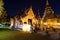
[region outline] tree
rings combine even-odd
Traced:
[[[0,18],[2,14],[2,12],[4,11],[3,4],[4,6],[3,0],[0,0]]]
[[[4,6],[3,0],[0,0],[0,23],[5,22],[6,22],[7,13],[6,12],[3,6]]]

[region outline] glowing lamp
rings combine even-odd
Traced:
[[[27,24],[23,24],[22,31],[27,32],[32,32],[30,31],[31,29],[31,25]]]

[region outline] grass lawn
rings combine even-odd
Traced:
[[[43,36],[39,34],[33,33],[29,33],[17,31],[15,31],[7,29],[0,29],[0,40],[53,40],[51,39],[47,36]]]
[[[13,33],[15,32],[7,29],[0,28],[0,40],[3,40],[8,38],[11,37],[12,33]]]
[[[6,29],[0,29],[0,40],[33,40],[42,39],[42,37],[41,36],[34,33],[30,34],[32,33],[19,32],[20,31],[14,31]]]

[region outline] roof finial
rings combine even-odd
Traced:
[[[40,15],[39,8],[38,10],[38,15]]]
[[[50,5],[49,4],[48,0],[46,0],[46,5]]]
[[[29,7],[32,8],[32,5]]]

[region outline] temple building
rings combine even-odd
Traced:
[[[40,22],[41,18],[39,14],[39,13],[38,11],[38,16],[36,17],[33,11],[32,6],[29,6],[31,7],[26,10],[22,10],[22,12],[17,15],[13,18],[12,17],[10,21],[11,23],[10,29],[14,24],[14,26],[18,26],[18,24],[26,24],[24,23],[31,25],[32,27],[36,25],[36,24],[40,26]],[[18,23],[19,20],[20,23]]]
[[[41,28],[45,27],[44,26],[44,25],[48,27],[52,27],[57,25],[57,17],[54,13],[54,12],[48,2],[48,0],[46,0],[46,6],[44,12],[44,14],[41,20],[42,20],[42,23]]]
[[[38,24],[38,20],[36,18],[34,13],[32,9],[32,7],[30,7],[28,11],[26,13],[27,15],[25,17],[21,18],[21,19],[23,23],[26,22],[28,24],[35,24],[33,23]]]
[[[54,12],[50,5],[49,4],[48,0],[46,0],[46,5],[43,16],[41,19],[39,11],[37,17],[37,19],[33,11],[32,6],[26,10],[23,11],[13,18],[11,18],[10,22],[11,20],[11,26],[10,27],[14,25],[15,26],[16,25],[17,27],[19,23],[22,24],[27,23],[25,24],[30,24],[32,26],[36,24],[39,25],[41,30],[45,27],[43,26],[49,27],[47,28],[54,27],[60,25],[60,23],[58,23],[57,18],[57,17]]]

